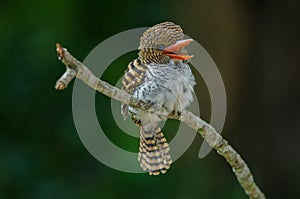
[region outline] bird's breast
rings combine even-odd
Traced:
[[[142,82],[134,92],[134,96],[144,101],[149,102],[153,104],[157,104],[165,108],[168,112],[177,111],[181,111],[187,107],[193,100],[193,88],[195,84],[195,80],[190,68],[188,64],[181,63],[180,65],[170,64],[163,64],[159,65],[151,64],[147,66],[147,71],[145,71],[145,76]]]

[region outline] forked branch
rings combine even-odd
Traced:
[[[228,143],[212,126],[190,112],[184,109],[179,117],[176,115],[171,114],[167,117],[170,119],[176,119],[187,124],[189,126],[197,131],[211,147],[215,149],[218,153],[225,158],[232,168],[240,184],[251,199],[264,199],[265,197],[264,193],[259,188],[256,184],[248,166],[238,153]],[[153,106],[134,98],[129,94],[120,89],[113,86],[101,80],[92,73],[83,63],[79,61],[68,52],[66,48],[63,48],[60,44],[56,44],[56,51],[57,51],[59,60],[66,66],[66,71],[59,79],[56,83],[55,87],[57,90],[61,90],[65,89],[75,76],[81,80],[90,87],[109,97],[119,101],[130,106],[141,109],[145,111],[157,111]]]

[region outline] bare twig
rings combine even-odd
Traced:
[[[219,154],[225,158],[232,168],[239,182],[250,199],[265,199],[264,195],[254,181],[253,176],[244,160],[241,157],[228,143],[212,126],[190,112],[186,110],[183,110],[179,118],[177,115],[171,114],[167,117],[170,119],[178,119],[197,131],[205,140],[208,144],[216,150]],[[134,98],[129,94],[101,80],[97,77],[82,63],[74,57],[64,48],[60,44],[56,44],[56,51],[57,51],[59,60],[66,66],[66,71],[56,83],[55,87],[57,90],[61,90],[65,89],[75,76],[80,79],[90,87],[112,98],[130,106],[141,109],[145,111],[159,111],[148,104],[140,100]]]

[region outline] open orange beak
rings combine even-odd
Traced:
[[[183,39],[185,40],[180,40],[178,41],[174,44],[170,46],[165,48],[163,51],[164,55],[168,56],[171,58],[169,59],[186,60],[190,59],[194,56],[191,55],[188,55],[180,54],[181,49],[182,49],[188,45],[194,40],[192,39]]]

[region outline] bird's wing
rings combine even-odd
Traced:
[[[128,93],[131,94],[142,84],[146,74],[147,68],[147,66],[143,65],[139,59],[135,59],[135,60],[131,62],[128,64],[128,68],[124,75],[124,77],[122,81],[122,89]],[[121,109],[121,113],[125,120],[128,116],[128,105],[124,104],[122,104]]]

